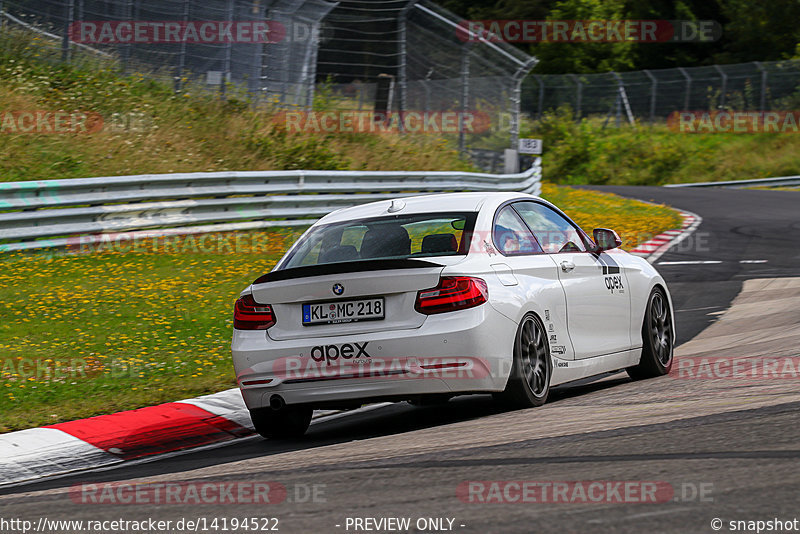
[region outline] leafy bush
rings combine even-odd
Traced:
[[[657,185],[669,183],[745,179],[788,175],[800,173],[800,136],[785,133],[757,134],[738,134],[720,133],[700,134],[672,131],[664,124],[650,125],[638,122],[634,128],[626,124],[617,129],[611,120],[605,128],[603,117],[584,118],[577,122],[569,107],[563,107],[546,115],[539,121],[523,123],[522,136],[543,138],[543,164],[545,180],[553,183],[572,184]]]

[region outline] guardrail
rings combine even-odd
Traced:
[[[318,218],[337,209],[373,201],[425,193],[467,191],[516,191],[541,194],[541,161],[538,157],[527,172],[512,175],[450,172],[277,171],[258,171],[166,174],[0,183],[0,252],[68,246],[80,235],[80,243],[100,242],[109,232],[131,232],[131,237],[246,230],[278,226],[310,225]]]
[[[785,177],[780,177],[746,180],[740,180],[708,182],[673,184],[664,185],[666,187],[722,187],[733,188],[764,187],[800,186],[800,176],[787,176]]]

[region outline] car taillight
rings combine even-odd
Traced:
[[[269,328],[275,324],[276,320],[271,306],[257,303],[250,293],[241,297],[236,301],[234,309],[234,328],[242,330],[264,330]]]
[[[466,277],[443,277],[435,288],[423,290],[418,292],[414,310],[427,315],[441,313],[475,307],[485,303],[488,299],[488,290],[486,282],[480,278]]]

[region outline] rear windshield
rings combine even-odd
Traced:
[[[472,232],[477,213],[435,213],[400,215],[357,220],[320,226],[313,229],[302,237],[279,270],[307,266],[364,260],[435,257],[440,256],[465,255],[468,247],[465,236]]]

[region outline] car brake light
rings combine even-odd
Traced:
[[[423,290],[418,292],[414,310],[426,315],[435,314],[475,307],[485,303],[488,299],[488,290],[486,282],[480,278],[468,277],[443,277],[435,288]]]
[[[271,306],[257,303],[251,294],[247,294],[237,299],[234,309],[234,328],[242,330],[266,330],[275,324],[276,320]]]

